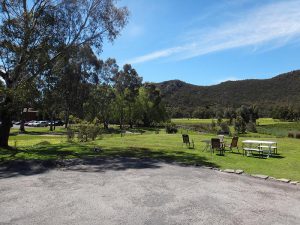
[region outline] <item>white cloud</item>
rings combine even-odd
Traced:
[[[293,41],[300,37],[300,0],[286,0],[266,5],[265,5],[240,16],[234,21],[221,25],[218,27],[208,29],[189,32],[185,39],[187,43],[170,48],[160,50],[141,56],[128,60],[129,63],[136,64],[154,60],[156,59],[169,57],[175,60],[182,60],[207,54],[214,52],[241,47],[253,46],[255,50],[264,48],[271,49],[283,46]]]

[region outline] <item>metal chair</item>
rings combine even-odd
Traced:
[[[190,143],[189,137],[190,136],[186,134],[182,134],[183,142],[184,145],[185,143],[187,147],[187,144],[189,148],[193,148],[194,150],[194,143],[193,139]]]
[[[224,155],[224,153],[225,153],[223,144],[221,144],[221,142],[219,138],[212,138],[211,141],[211,148],[214,153],[214,150],[220,151],[219,152],[220,155]]]
[[[231,152],[234,151],[231,149],[236,148],[237,148],[237,149],[239,153],[238,143],[238,139],[239,139],[236,135],[234,138],[233,136],[231,143],[225,147],[229,147]]]

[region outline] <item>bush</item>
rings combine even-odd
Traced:
[[[221,131],[220,129],[219,133],[230,134],[230,130],[229,126],[227,122],[222,122],[220,123]]]
[[[247,131],[255,133],[257,133],[256,124],[252,122],[249,122],[246,127],[247,127]]]
[[[83,121],[75,116],[71,115],[69,117],[69,124],[78,124],[82,122]]]
[[[90,139],[94,140],[98,137],[97,136],[101,134],[101,130],[99,126],[92,124],[84,123],[82,123],[78,125],[78,139],[82,142],[86,142]]]
[[[294,138],[294,132],[288,132],[288,137],[290,138]]]
[[[67,141],[71,142],[71,140],[72,142],[75,136],[75,133],[73,129],[70,127],[68,127],[67,130]]]
[[[234,127],[235,131],[237,134],[241,133],[245,133],[246,131],[246,124],[244,120],[241,116],[237,116],[236,120],[235,121]]]
[[[165,126],[166,133],[170,134],[174,134],[178,132],[178,130],[175,124],[173,123],[167,123]]]

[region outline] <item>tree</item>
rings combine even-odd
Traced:
[[[118,105],[117,110],[119,110],[118,115],[119,115],[120,127],[122,127],[124,120],[127,119],[128,123],[132,129],[134,117],[133,116],[133,109],[137,95],[138,95],[139,89],[142,85],[142,76],[141,78],[133,67],[129,64],[125,64],[123,67],[123,70],[119,71],[113,78],[114,84],[114,86],[116,93]]]
[[[90,46],[84,45],[86,46],[75,47],[71,49],[59,63],[55,67],[55,76],[58,77],[58,87],[60,100],[62,109],[65,115],[65,127],[67,128],[69,121],[69,117],[70,113],[79,116],[83,116],[83,103],[89,95],[89,92],[91,85],[88,84],[98,84],[99,82],[100,67],[102,62],[99,60],[97,58]]]
[[[227,107],[224,111],[224,117],[228,119],[229,119],[229,125],[232,125],[233,119],[236,118],[236,113],[234,109],[230,107],[228,109]]]
[[[101,53],[103,41],[106,37],[109,41],[113,41],[118,35],[127,22],[128,12],[127,8],[120,8],[116,7],[113,0],[75,0],[71,1],[65,0],[28,0],[18,1],[2,0],[0,7],[0,68],[0,77],[5,81],[7,91],[3,103],[1,104],[0,147],[8,147],[8,141],[11,124],[12,116],[16,111],[12,109],[18,108],[14,97],[14,93],[18,92],[23,83],[31,82],[37,78],[43,80],[46,71],[50,69],[53,64],[68,51],[71,47],[87,45]]]
[[[150,83],[145,83],[144,86],[139,89],[139,94],[137,100],[137,105],[135,108],[135,114],[134,114],[136,119],[140,119],[145,127],[148,127],[157,123],[167,121],[168,117],[166,110],[161,100],[160,90],[156,89],[155,85]]]
[[[91,89],[88,99],[85,103],[84,105],[85,119],[91,122],[95,119],[97,119],[104,124],[104,128],[108,130],[108,126],[113,109],[112,104],[113,101],[115,97],[114,94],[113,90],[111,87],[104,85],[93,85]]]
[[[234,128],[237,134],[238,133],[245,133],[246,131],[246,123],[242,117],[241,116],[237,116],[235,120]]]

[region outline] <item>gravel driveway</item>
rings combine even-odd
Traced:
[[[71,164],[64,168],[47,170],[40,170],[36,173],[25,173],[26,175],[2,171],[0,182],[0,224],[40,225],[45,224],[73,224],[84,225],[101,224],[105,225],[114,224],[151,224],[155,225],[164,224],[253,224],[300,224],[300,187],[289,184],[249,177],[245,175],[235,175],[198,167],[187,167],[173,164],[151,161],[139,161],[131,159],[116,159],[112,160],[95,160],[91,162]]]

